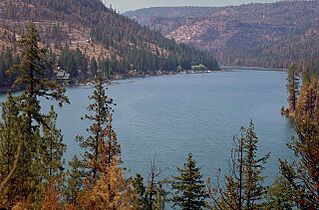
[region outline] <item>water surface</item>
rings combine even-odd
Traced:
[[[140,173],[146,177],[150,163],[155,155],[158,166],[165,169],[163,176],[167,176],[176,173],[176,167],[182,165],[187,154],[192,152],[205,176],[215,176],[220,167],[223,172],[227,172],[228,162],[233,141],[233,135],[237,133],[242,125],[246,126],[252,118],[256,125],[256,131],[260,139],[259,154],[265,154],[271,151],[271,157],[265,171],[267,176],[274,177],[278,170],[278,158],[288,158],[290,153],[286,146],[292,134],[292,129],[289,121],[281,117],[280,112],[281,106],[286,104],[286,93],[285,86],[286,73],[271,71],[229,71],[206,74],[166,76],[124,80],[109,86],[108,95],[112,97],[117,104],[115,108],[114,125],[119,141],[122,146],[123,159],[129,174]],[[58,114],[58,125],[62,130],[68,149],[66,155],[67,160],[81,151],[74,139],[77,134],[86,134],[86,129],[88,122],[79,120],[86,111],[85,108],[90,102],[87,97],[91,94],[92,88],[79,87],[67,89],[67,93],[72,103],[62,108],[57,108]],[[44,108],[48,111],[49,103],[44,101]]]

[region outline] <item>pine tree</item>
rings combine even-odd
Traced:
[[[65,188],[64,192],[66,200],[69,204],[75,207],[79,206],[78,199],[78,198],[82,191],[84,186],[84,183],[82,167],[82,161],[78,159],[79,158],[75,155],[69,163],[70,168],[67,173],[66,187]]]
[[[44,167],[42,172],[43,180],[47,185],[51,181],[55,188],[57,183],[58,187],[63,181],[64,172],[63,174],[64,166],[64,162],[63,155],[66,149],[66,146],[63,142],[63,137],[61,133],[61,130],[56,128],[57,115],[55,111],[53,106],[51,106],[51,110],[45,118],[44,120],[46,125],[43,129],[42,146],[42,159],[41,163]]]
[[[299,92],[299,80],[298,76],[297,67],[295,64],[292,64],[288,69],[287,85],[288,97],[289,107],[289,111],[290,113],[294,113],[296,108],[298,92]]]
[[[225,176],[226,189],[224,190],[220,185],[214,190],[210,191],[218,192],[211,196],[213,200],[214,204],[217,209],[260,209],[263,205],[263,199],[267,192],[267,188],[263,182],[265,178],[262,174],[265,164],[269,156],[269,154],[260,158],[257,155],[257,150],[258,138],[254,130],[254,124],[252,120],[247,128],[242,127],[240,131],[240,136],[234,138],[235,145],[231,152],[230,169],[230,174]]]
[[[163,188],[162,185],[163,181],[158,180],[158,178],[161,174],[164,171],[156,166],[155,157],[151,164],[149,173],[149,177],[148,184],[146,187],[145,196],[145,204],[148,210],[160,210],[164,209],[165,204],[166,200],[166,192]]]
[[[21,157],[22,137],[21,129],[22,129],[24,125],[22,116],[20,114],[19,108],[19,104],[16,98],[9,93],[5,102],[1,104],[2,112],[2,120],[0,123],[0,184],[0,207],[11,209],[14,205],[16,200],[19,199],[22,194],[24,189],[20,179],[19,174],[21,174],[21,168],[17,166]]]
[[[91,60],[90,65],[90,71],[92,75],[97,76],[98,72],[98,64],[94,56]]]
[[[158,183],[157,186],[156,195],[155,204],[155,208],[153,209],[159,210],[163,210],[165,209],[165,205],[167,200],[166,198],[168,194],[168,192],[166,192],[166,191],[163,187],[162,183]]]
[[[109,117],[108,122],[105,129],[104,130],[103,134],[103,138],[106,139],[106,144],[107,142],[106,149],[106,154],[105,154],[108,159],[107,163],[109,167],[112,163],[113,158],[116,157],[121,161],[121,149],[120,144],[119,144],[117,139],[117,135],[112,126],[113,116],[113,114],[110,114]]]
[[[133,189],[131,184],[126,181],[124,174],[124,170],[119,167],[119,165],[121,162],[118,156],[113,156],[110,166],[109,163],[109,159],[108,155],[103,155],[99,158],[98,167],[99,177],[92,187],[86,188],[83,193],[80,197],[79,201],[82,209],[95,209],[99,210],[110,209],[114,210],[117,209],[133,209],[131,210],[139,209],[138,195],[134,193]],[[99,143],[100,154],[107,154],[108,146],[106,141],[102,140]]]
[[[101,155],[99,151],[99,142],[101,138],[107,137],[111,140],[109,142],[110,150],[107,152],[112,153],[116,151],[111,151],[116,145],[116,135],[111,126],[112,116],[112,110],[113,100],[109,98],[106,94],[106,92],[101,78],[99,78],[97,84],[93,93],[89,98],[93,101],[86,109],[91,113],[86,115],[85,114],[85,118],[92,122],[92,125],[87,129],[90,134],[91,135],[86,138],[82,136],[77,136],[77,140],[80,144],[80,146],[86,150],[83,155],[85,166],[85,168],[90,170],[90,174],[88,176],[94,179],[97,177],[97,164],[99,159]],[[114,147],[112,146],[115,141]],[[111,158],[112,154],[109,155]]]
[[[52,182],[54,181],[50,181],[46,188],[45,189],[44,196],[44,200],[42,206],[42,210],[60,210],[64,209],[61,203],[60,202],[60,193],[56,188],[54,183]]]
[[[29,131],[30,133],[34,127],[34,123],[44,123],[44,116],[40,112],[41,107],[39,101],[39,97],[50,98],[58,101],[61,106],[63,102],[68,102],[67,98],[64,94],[64,89],[60,89],[54,81],[50,81],[49,79],[45,77],[45,71],[47,71],[48,63],[45,59],[46,58],[45,54],[46,50],[39,47],[40,37],[38,31],[33,23],[29,23],[27,27],[27,31],[25,35],[23,35],[20,41],[22,51],[21,53],[22,55],[20,63],[11,67],[9,71],[10,72],[18,71],[19,75],[15,81],[15,84],[23,86],[25,89],[21,96],[21,101],[23,110],[26,114],[28,119]]]
[[[124,178],[124,170],[118,166],[121,162],[121,153],[120,146],[117,141],[117,136],[112,126],[113,117],[112,112],[112,107],[113,101],[106,96],[101,79],[100,79],[90,99],[94,101],[88,108],[89,111],[93,111],[95,115],[86,115],[86,118],[93,121],[93,125],[88,128],[92,135],[86,139],[82,138],[79,139],[82,147],[88,150],[84,155],[84,159],[83,163],[87,166],[84,170],[88,169],[92,171],[91,175],[84,186],[83,191],[77,199],[79,203],[80,208],[85,209],[139,209],[139,196],[135,194],[131,184]]]
[[[296,114],[295,118],[300,121],[304,121],[307,117],[311,118],[312,121],[317,122],[319,121],[319,80],[316,76],[312,76],[307,80],[304,81],[301,88],[300,95],[296,108]]]
[[[296,137],[294,137],[292,143],[288,146],[294,151],[295,159],[290,163],[285,160],[280,160],[280,174],[279,178],[283,180],[286,184],[282,190],[287,194],[289,194],[290,201],[294,203],[294,207],[301,209],[319,209],[319,175],[318,171],[319,167],[319,102],[319,84],[318,79],[314,77],[309,81],[307,81],[302,85],[301,92],[296,111],[295,118],[295,123]]]
[[[257,158],[257,150],[258,138],[254,130],[254,125],[252,121],[251,121],[248,128],[246,130],[246,135],[245,142],[243,146],[243,151],[245,154],[243,161],[244,169],[243,189],[245,206],[248,209],[254,209],[259,208],[260,203],[259,203],[262,199],[267,189],[264,187],[262,182],[264,181],[265,177],[262,176],[262,170],[264,169],[263,165],[268,158],[269,154],[261,158]]]
[[[129,181],[131,182],[133,189],[133,193],[137,195],[138,195],[137,204],[137,205],[143,207],[141,208],[146,209],[147,207],[146,196],[145,198],[146,187],[144,185],[144,179],[140,174],[136,174],[135,177],[131,177]]]
[[[28,199],[32,200],[33,195],[39,190],[41,168],[37,168],[40,166],[41,158],[39,154],[42,154],[41,147],[40,127],[45,126],[45,117],[41,112],[40,98],[57,100],[61,106],[63,102],[69,102],[62,89],[58,88],[57,84],[46,77],[46,71],[49,71],[48,66],[49,66],[45,59],[46,58],[45,51],[39,47],[40,38],[35,26],[33,23],[28,23],[26,30],[26,34],[20,39],[21,51],[21,61],[17,64],[11,67],[9,71],[11,73],[17,71],[18,75],[14,83],[24,88],[22,94],[18,97],[20,106],[21,113],[25,119],[25,126],[22,126],[21,131],[23,135],[23,141],[21,158],[19,162],[19,166],[23,167],[23,173],[18,176],[24,177],[24,180],[21,186],[25,186],[22,198],[26,200]],[[42,164],[41,167],[45,167]]]
[[[202,209],[206,207],[205,199],[209,196],[208,195],[205,189],[205,184],[203,180],[202,181],[202,176],[199,168],[197,168],[195,160],[193,160],[193,155],[190,153],[188,156],[183,168],[176,168],[180,174],[179,176],[173,176],[172,187],[175,191],[172,200],[175,206],[179,206],[181,209],[186,210]]]
[[[268,192],[265,198],[266,202],[265,205],[265,209],[272,209],[279,210],[294,209],[294,203],[291,199],[297,195],[295,193],[294,195],[294,190],[291,190],[291,187],[289,183],[286,179],[281,176],[276,178],[272,185],[269,187]]]

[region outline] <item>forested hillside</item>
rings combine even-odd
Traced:
[[[191,44],[196,47],[203,50],[212,52],[220,63],[224,65],[237,65],[287,68],[289,63],[312,59],[318,57],[319,53],[319,1],[280,1],[280,2],[269,4],[250,4],[238,6],[232,6],[216,8],[210,7],[155,8],[145,9],[129,12],[124,15],[136,20],[140,23],[160,31],[166,36],[170,38],[174,38],[177,42]]]
[[[121,145],[113,124],[115,103],[104,86],[103,75],[97,76],[95,87],[90,95],[87,108],[81,119],[86,121],[87,129],[82,130],[81,126],[74,126],[77,142],[82,149],[70,160],[63,159],[68,142],[75,150],[75,145],[65,138],[58,127],[57,120],[61,116],[52,105],[48,113],[42,106],[43,102],[56,101],[61,107],[70,101],[64,89],[56,82],[43,77],[47,71],[43,48],[39,44],[40,38],[35,25],[31,23],[27,25],[27,31],[20,40],[21,48],[21,57],[19,62],[10,69],[17,74],[15,83],[25,87],[23,91],[13,95],[9,92],[5,101],[0,103],[1,114],[0,121],[0,209],[27,210],[31,209],[58,210],[162,210],[170,208],[189,210],[214,209],[218,210],[239,209],[253,210],[260,209],[319,209],[319,176],[318,172],[319,164],[319,80],[306,69],[303,75],[303,81],[300,89],[296,65],[290,66],[287,79],[288,105],[287,115],[294,119],[295,133],[287,146],[291,149],[291,159],[279,159],[279,174],[270,186],[267,181],[270,172],[265,167],[271,153],[260,154],[259,141],[252,119],[248,126],[240,128],[239,132],[221,144],[233,144],[229,154],[225,154],[224,164],[229,168],[225,171],[219,170],[216,176],[206,178],[198,166],[192,153],[188,154],[185,162],[181,167],[177,167],[175,175],[162,177],[163,170],[156,165],[155,157],[150,166],[148,176],[136,175],[130,176],[123,164]],[[218,160],[204,153],[198,153],[213,162]],[[215,142],[216,136],[212,135],[209,139],[213,145],[219,146]],[[81,111],[71,105],[67,111]],[[209,118],[219,119],[214,115],[204,114]],[[179,148],[186,149],[178,146],[175,148],[177,158]],[[200,139],[199,135],[195,137],[197,145]],[[140,156],[141,150],[133,150]],[[191,117],[198,117],[196,112]],[[273,139],[272,133],[267,138]],[[147,133],[142,128],[141,132]],[[154,138],[156,134],[149,136]],[[196,134],[200,134],[196,129]]]
[[[192,65],[204,64],[208,68],[218,68],[216,60],[209,53],[204,53],[182,44],[178,44],[174,41],[166,38],[159,33],[150,30],[106,7],[98,0],[2,0],[0,4],[0,89],[4,89],[11,83],[12,79],[6,77],[4,72],[7,67],[19,60],[19,53],[20,49],[17,42],[24,30],[26,23],[30,21],[34,22],[41,36],[42,44],[48,51],[47,55],[49,60],[55,68],[61,69],[71,76],[71,81],[82,81],[92,76],[98,71],[103,71],[110,77],[114,78],[116,74],[124,75],[130,72],[175,71],[178,69],[190,69]]]

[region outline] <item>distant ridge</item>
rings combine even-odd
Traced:
[[[292,62],[300,62],[303,60],[313,59],[319,56],[319,1],[281,1],[276,3],[252,3],[239,6],[217,7],[188,7],[156,8],[142,9],[125,13],[125,15],[137,21],[142,24],[159,31],[168,38],[172,38],[181,43],[187,43],[205,51],[212,52],[222,65],[259,66],[285,68]]]

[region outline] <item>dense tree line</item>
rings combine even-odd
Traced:
[[[42,1],[36,0],[29,0],[27,1],[5,1],[3,10],[0,15],[0,18],[8,20],[0,23],[0,27],[4,29],[2,34],[9,43],[14,43],[15,35],[21,35],[24,31],[23,27],[25,20],[31,20],[37,22],[37,26],[43,43],[49,50],[50,61],[56,67],[60,67],[67,72],[71,74],[71,82],[84,81],[88,79],[92,79],[98,71],[103,71],[110,79],[117,73],[127,75],[129,71],[133,70],[143,74],[161,70],[162,71],[177,71],[182,69],[187,70],[193,65],[203,64],[210,69],[217,69],[218,65],[216,59],[210,54],[182,44],[178,44],[173,40],[169,40],[157,32],[144,27],[133,21],[104,6],[100,0],[57,0],[53,1],[49,0]],[[85,34],[85,40],[72,40],[75,34]],[[17,56],[17,49],[10,52]],[[19,22],[13,24],[10,21]],[[0,68],[2,72],[6,68]]]
[[[314,34],[310,34],[307,38],[301,38],[296,35],[290,35],[270,44],[266,44],[256,43],[250,46],[238,46],[238,40],[236,39],[229,41],[229,45],[226,49],[216,50],[210,51],[215,55],[219,62],[225,65],[252,66],[258,66],[274,68],[286,68],[292,63],[290,62],[301,63],[306,59],[307,63],[311,60],[316,60],[319,55],[319,51],[312,46],[317,46],[319,43],[318,35]],[[246,43],[243,37],[239,43]],[[311,27],[309,30],[312,31]],[[315,28],[316,26],[312,26]]]
[[[145,37],[127,34],[123,31],[117,33],[117,43],[114,42],[114,34],[111,34],[109,38],[105,34],[113,29],[108,27],[102,26],[98,26],[92,30],[92,37],[96,40],[103,43],[107,47],[116,45],[123,58],[121,63],[115,71],[127,71],[133,69],[140,71],[154,71],[158,70],[171,71],[176,71],[179,67],[185,70],[190,69],[192,65],[204,64],[208,69],[215,69],[219,67],[216,61],[210,54],[200,51],[193,47],[187,46],[184,44],[178,44],[174,41],[163,38],[161,34],[155,31],[151,31],[144,27],[143,29],[143,34],[147,34],[147,40],[153,40],[153,44],[156,49],[150,50],[150,46],[145,41]],[[114,30],[118,30],[118,26],[114,26]],[[128,46],[125,42],[129,42]]]
[[[60,71],[64,71],[70,74],[70,79],[69,83],[72,83],[80,81],[81,82],[89,80],[95,77],[98,72],[103,72],[108,79],[111,79],[111,69],[119,69],[120,65],[118,61],[114,58],[113,60],[105,59],[104,57],[92,58],[88,57],[78,48],[71,50],[67,42],[64,46],[59,46],[60,53],[58,54],[50,48],[44,55],[47,61],[44,72],[45,76],[51,79],[56,79],[56,73],[51,70]],[[20,60],[20,55],[15,49],[11,48],[3,48],[0,54],[0,92],[5,92],[9,90],[17,91],[23,88],[22,86],[14,83],[15,78],[19,75],[19,71],[9,73],[8,71],[9,67],[19,62]]]

